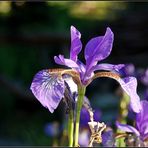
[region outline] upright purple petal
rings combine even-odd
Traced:
[[[82,45],[81,40],[80,41],[81,36],[80,32],[73,26],[71,26],[71,44],[70,55],[70,59],[76,62],[77,60],[77,56],[81,50],[82,49]]]
[[[50,70],[42,70],[37,73],[34,78],[30,88],[32,91],[32,92],[38,100],[44,107],[48,108],[48,109],[52,114],[54,111],[54,109],[56,109],[64,95],[65,86],[64,85],[64,80],[57,75],[59,74],[52,74],[48,71]]]
[[[140,136],[140,134],[137,129],[132,126],[124,124],[122,124],[118,122],[116,122],[116,124],[117,128],[118,128],[123,131],[126,132],[134,133],[138,136]]]
[[[88,42],[85,48],[85,56],[87,69],[89,69],[97,64],[97,62],[102,60],[109,56],[112,49],[114,35],[110,28],[108,27],[104,36],[93,38]]]
[[[81,80],[82,80],[85,74],[86,70],[86,66],[79,60],[77,60],[77,65],[80,67],[77,69],[80,74],[80,76]]]
[[[148,101],[145,100],[141,101],[141,103],[142,108],[141,112],[139,112],[136,116],[136,123],[137,129],[138,129],[140,133],[142,138],[143,138],[143,140],[147,138],[148,138]]]
[[[137,81],[135,77],[126,77],[122,79],[119,79],[119,82],[124,91],[130,96],[130,105],[132,109],[135,113],[139,113],[141,110],[140,98],[139,97],[137,93]]]
[[[98,47],[98,44],[99,46],[102,40],[103,40],[103,36],[99,36],[101,37],[96,37],[91,39],[86,45],[85,50],[85,59],[87,62],[90,58],[91,61],[91,57],[92,59],[94,55],[95,55],[97,47]]]
[[[86,70],[86,66],[79,60],[77,60],[77,65],[79,66],[80,72],[84,74]]]
[[[59,57],[55,56],[54,55],[54,59],[57,64],[64,65],[71,68],[79,68],[79,67],[73,60],[64,58],[64,56],[62,55],[57,56]]]

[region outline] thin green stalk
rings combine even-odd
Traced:
[[[73,145],[73,139],[74,125],[74,121],[73,114],[73,110],[70,110],[69,114],[68,125],[68,129],[69,143],[69,147],[72,147]]]
[[[120,123],[125,124],[127,123],[127,117],[128,111],[129,99],[130,99],[128,95],[124,92],[123,93],[123,97],[121,98],[120,105],[120,112],[119,119]],[[117,148],[118,147],[126,147],[125,141],[125,137],[121,137],[123,138],[116,139]],[[124,132],[119,129],[117,129],[117,133],[122,133]]]
[[[79,131],[79,126],[80,118],[80,114],[83,102],[83,100],[85,93],[86,87],[85,86],[82,86],[78,87],[78,97],[77,104],[76,113],[76,117],[75,132],[75,141],[74,146],[77,147],[78,145]]]

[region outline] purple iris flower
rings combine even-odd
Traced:
[[[66,57],[65,59],[63,55],[55,56],[54,59],[57,64],[64,65],[71,68],[70,70],[66,69],[46,69],[38,72],[35,76],[31,85],[31,89],[36,98],[37,98],[44,107],[48,108],[48,109],[52,114],[57,107],[64,96],[66,85],[65,86],[66,79],[65,75],[69,75],[73,77],[77,77],[77,81],[76,79],[75,82],[80,81],[80,85],[82,85],[86,86],[94,79],[96,75],[94,72],[98,70],[102,70],[111,71],[115,73],[120,73],[120,69],[124,67],[124,64],[120,64],[116,65],[103,63],[101,64],[96,64],[100,61],[106,58],[110,55],[112,49],[113,43],[114,35],[110,28],[108,27],[104,36],[101,36],[93,38],[86,44],[85,51],[85,56],[86,64],[84,64],[78,59],[78,55],[82,49],[81,36],[80,32],[73,26],[71,26],[71,40],[70,57],[68,60]],[[136,87],[137,83],[134,77],[129,77],[122,79],[119,77],[114,78],[121,84],[121,86],[127,93],[131,98],[131,105],[134,106],[133,109],[135,112],[139,112],[140,107],[139,98],[136,92]],[[108,75],[105,76],[109,77]]]
[[[77,71],[80,75],[81,80],[82,84],[87,85],[88,82],[94,74],[94,71],[99,70],[120,71],[119,70],[125,65],[121,64],[117,65],[109,64],[96,64],[100,61],[106,58],[110,55],[112,49],[113,43],[114,35],[110,28],[108,27],[104,36],[101,36],[93,38],[86,44],[85,51],[85,56],[86,64],[84,64],[79,60],[78,59],[78,55],[80,52],[82,48],[82,44],[80,39],[81,37],[81,35],[79,31],[73,26],[71,26],[71,42],[70,55],[70,59],[64,58],[64,56],[63,55],[55,56],[54,58],[56,63],[58,64],[67,66]]]
[[[141,101],[141,106],[142,108],[140,112],[136,114],[136,119],[135,124],[136,122],[136,128],[132,126],[124,124],[122,124],[118,122],[116,122],[116,126],[123,131],[133,133],[137,136],[139,136],[143,141],[148,138],[148,108],[147,110],[148,106],[148,101],[144,100]]]

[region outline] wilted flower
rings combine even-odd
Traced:
[[[92,147],[94,142],[98,143],[98,144],[102,143],[102,132],[106,129],[106,125],[103,121],[102,123],[94,121],[90,121],[92,122],[88,122],[91,132],[91,137],[90,138],[89,145],[87,146]]]
[[[87,108],[83,107],[82,106],[80,117],[80,127],[79,140],[79,144],[82,146],[88,146],[89,142],[90,135],[90,131],[88,127],[88,122],[90,122],[90,114]],[[100,121],[101,115],[101,111],[97,109],[96,108],[93,112],[93,117],[95,121]]]

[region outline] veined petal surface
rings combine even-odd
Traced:
[[[35,75],[32,83],[30,88],[32,91],[32,92],[38,100],[44,107],[48,108],[48,110],[52,113],[54,112],[54,108],[55,110],[59,104],[61,100],[64,96],[64,89],[65,91],[64,80],[60,77],[59,77],[58,73],[54,73],[54,74],[49,72],[49,70],[44,70],[40,71]]]
[[[135,113],[139,113],[141,111],[142,107],[141,108],[140,98],[137,93],[137,79],[134,77],[126,77],[122,79],[119,79],[118,81],[123,89],[130,97],[130,105],[132,109]]]
[[[96,37],[97,38],[92,38],[87,44],[85,48],[85,54],[86,64],[86,68],[89,69],[96,65],[98,61],[100,61],[108,57],[109,56],[112,49],[113,42],[114,36],[114,35],[110,28],[108,27],[104,36]]]

